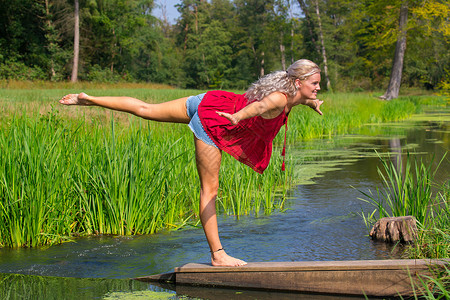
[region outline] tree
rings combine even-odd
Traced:
[[[240,45],[240,55],[250,59],[250,61],[247,60],[244,62],[251,65],[241,66],[251,68],[251,79],[253,80],[266,74],[266,69],[270,70],[274,55],[274,49],[273,44],[269,41],[273,40],[272,32],[268,28],[275,18],[274,13],[274,0],[269,1],[253,0],[236,0],[235,3],[237,11],[239,31],[236,35]],[[276,41],[276,46],[279,46],[279,41]],[[239,58],[244,60],[244,57]]]
[[[74,45],[73,50],[74,48],[73,63],[71,79],[71,82],[77,82],[78,76],[79,53],[79,45],[80,33],[79,28],[80,24],[79,7],[79,0],[74,0],[74,21],[75,19],[74,26]]]
[[[199,43],[198,47],[200,50],[201,55],[202,69],[199,75],[200,80],[206,83],[208,88],[222,88],[224,84],[228,84],[226,76],[229,70],[229,66],[231,63],[231,47],[229,46],[231,39],[231,34],[224,28],[219,20],[212,20],[202,31],[199,37]]]
[[[293,62],[299,54],[293,52],[298,47],[294,47],[294,34],[297,29],[296,27],[296,23],[293,16],[290,1],[282,0],[276,0],[272,8],[270,20],[267,25],[264,31],[264,36],[266,36],[267,47],[267,51],[273,54],[272,62],[270,64],[272,70],[273,68],[286,70],[289,62]]]
[[[319,37],[321,45],[321,51],[324,67],[324,74],[325,74],[327,90],[331,91],[331,85],[330,80],[328,74],[328,64],[326,51],[324,41],[324,37],[323,32],[321,19],[320,15],[319,4],[318,0],[315,0],[315,9],[317,17],[319,30]]]
[[[204,0],[183,0],[178,6],[178,10],[180,13],[180,19],[177,25],[179,29],[179,34],[177,35],[178,45],[182,48],[184,57],[183,64],[183,69],[186,75],[184,83],[186,87],[206,87],[208,84],[207,70],[206,70],[204,49],[200,49],[198,46],[201,41],[201,36],[203,31],[210,22],[208,13],[209,9],[208,8],[209,4]]]
[[[303,0],[297,0],[305,16],[307,22],[306,26],[307,26],[310,33],[310,37],[313,44],[317,52],[321,58],[324,66],[324,74],[326,82],[327,89],[331,91],[331,83],[329,78],[328,69],[328,63],[326,51],[325,47],[324,36],[322,25],[321,17],[318,0],[313,0],[313,3],[308,3]],[[318,32],[314,32],[316,27],[313,22],[312,18],[309,11],[311,8],[316,12]],[[320,46],[316,40],[316,36],[320,37],[319,38]]]
[[[319,62],[323,69],[324,79],[337,90],[367,90],[388,87],[386,98],[395,97],[400,85],[419,86],[434,90],[446,78],[450,62],[449,39],[449,17],[450,7],[445,0],[316,0],[295,0],[305,14],[295,17],[290,11],[291,0],[183,0],[179,6],[181,14],[176,27],[158,20],[151,14],[155,0],[0,0],[0,78],[49,80],[73,79],[115,82],[121,80],[149,81],[176,84],[181,87],[208,88],[222,87],[244,89],[257,78],[275,70],[284,69],[297,58],[306,58]],[[78,18],[73,17],[78,10]]]
[[[394,99],[398,97],[402,78],[402,74],[404,58],[406,49],[407,31],[408,9],[408,0],[403,0],[401,6],[400,10],[399,25],[399,29],[397,41],[395,51],[390,80],[388,87],[384,95],[380,96],[381,99],[388,100]]]
[[[412,86],[421,86],[427,89],[434,89],[439,86],[441,82],[447,78],[446,75],[450,71],[448,67],[450,64],[450,20],[448,17],[450,14],[450,6],[448,1],[440,0],[427,0],[411,8],[409,17],[411,25],[408,31],[408,54],[405,60],[405,66],[404,70],[406,74],[404,82]]]
[[[45,79],[46,74],[43,70],[47,69],[48,62],[45,44],[46,40],[43,20],[45,20],[45,9],[42,2],[38,2],[33,0],[0,0],[0,78],[29,79]]]

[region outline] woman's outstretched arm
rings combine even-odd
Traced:
[[[274,118],[280,114],[285,108],[287,104],[287,99],[285,95],[279,92],[275,92],[264,98],[260,101],[255,101],[233,114],[231,114],[224,112],[217,112],[217,114],[230,120],[233,125],[237,124],[242,120],[248,119],[257,116],[261,116],[268,119]]]

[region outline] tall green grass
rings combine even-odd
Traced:
[[[368,199],[361,199],[375,206],[380,219],[385,217],[404,216],[414,216],[419,223],[426,227],[432,219],[433,210],[430,210],[430,206],[436,205],[432,188],[435,179],[435,175],[445,157],[443,156],[434,170],[432,170],[432,163],[427,165],[408,154],[407,155],[404,166],[400,159],[396,164],[390,158],[384,159],[379,156],[383,168],[378,168],[378,175],[382,179],[383,189],[377,188],[375,196],[372,192],[360,192]],[[375,215],[372,212],[371,216]]]
[[[397,121],[404,119],[417,112],[421,107],[420,102],[424,101],[428,98],[416,97],[406,97],[387,102],[378,99],[367,94],[362,94],[338,93],[321,95],[321,99],[325,101],[321,107],[324,114],[323,116],[310,112],[312,109],[302,106],[296,107],[289,117],[288,126],[288,139],[289,143],[294,143],[305,140],[310,140],[316,138],[327,138],[336,135],[341,135],[350,133],[352,129],[370,123],[377,123]]]
[[[124,235],[153,233],[162,228],[178,228],[197,219],[199,188],[196,170],[192,134],[182,125],[165,125],[172,128],[156,130],[151,128],[152,123],[134,119],[126,127],[118,126],[112,117],[109,127],[97,122],[68,121],[57,115],[47,118],[29,118],[22,116],[14,117],[0,134],[0,143],[2,150],[0,156],[0,238],[2,246],[16,247],[25,246],[29,247],[60,242],[69,239],[72,234],[117,234]],[[223,173],[230,173],[222,176],[218,205],[219,210],[235,215],[264,212],[268,213],[279,206],[274,191],[284,184],[284,175],[279,177],[280,171],[261,176],[231,159],[225,157]],[[260,196],[260,189],[267,191],[264,197]]]
[[[420,281],[421,286],[419,286],[414,298],[417,299],[435,300],[444,299],[450,299],[450,267],[445,266],[443,270],[431,270],[432,274],[431,276],[421,276]]]
[[[74,194],[70,187],[70,174],[74,167],[71,163],[67,152],[73,139],[60,128],[39,120],[31,121],[27,119],[13,119],[8,129],[2,129],[0,136],[1,153],[0,166],[0,207],[1,223],[0,227],[1,245],[12,246],[35,246],[60,241],[70,234],[71,218],[64,212],[73,210],[74,206],[72,199]]]
[[[185,125],[149,122],[126,114],[109,111],[94,107],[65,107],[54,103],[68,90],[0,90],[0,112],[2,116],[0,123],[0,245],[9,247],[34,246],[63,242],[75,234],[146,234],[155,232],[163,228],[179,228],[187,224],[198,224],[198,213],[199,184],[197,177],[192,134]],[[224,153],[217,206],[220,212],[232,215],[268,213],[284,209],[288,191],[291,185],[294,166],[287,162],[287,172],[281,172],[280,147],[283,141],[283,131],[277,138],[272,160],[266,172],[261,176]],[[323,108],[325,114],[322,118],[307,108],[295,109],[289,116],[289,143],[294,144],[306,139],[346,133],[349,128],[359,126],[365,122],[380,122],[385,120],[387,107],[403,107],[404,115],[412,114],[417,108],[416,102],[406,99],[386,103],[363,95],[346,94],[329,97]],[[87,90],[89,94],[128,95],[154,102],[159,102],[201,92],[180,90],[119,89],[107,90]]]
[[[429,219],[425,222],[426,226],[421,226],[416,242],[414,244],[407,248],[406,255],[410,258],[450,258],[450,180],[448,180],[438,187],[438,193],[436,198],[429,209]]]

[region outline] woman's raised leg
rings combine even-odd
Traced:
[[[240,266],[248,264],[240,259],[233,258],[225,253],[219,238],[215,202],[218,191],[219,183],[219,172],[221,161],[221,150],[213,146],[209,145],[194,137],[195,141],[197,168],[201,184],[200,195],[200,217],[202,224],[211,252],[211,261],[213,266]]]
[[[84,93],[78,94],[70,94],[63,97],[59,102],[65,105],[73,105],[98,106],[119,111],[127,112],[146,119],[162,122],[185,123],[189,123],[190,120],[187,114],[186,105],[186,101],[188,97],[178,99],[162,103],[154,104],[147,103],[138,99],[130,97],[98,97],[90,96]]]

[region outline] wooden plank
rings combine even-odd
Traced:
[[[430,266],[443,266],[450,262],[447,260],[370,260],[366,261],[332,261],[310,262],[263,262],[253,263],[240,267],[214,267],[208,264],[189,263],[174,270],[176,284],[225,287],[231,288],[256,289],[327,294],[382,296],[396,296],[400,295],[407,296],[412,295],[413,291],[411,283],[418,281],[418,275],[430,275]],[[161,280],[168,280],[163,275]]]
[[[273,272],[296,271],[307,271],[320,270],[324,271],[329,270],[365,270],[369,269],[374,270],[378,269],[385,270],[394,270],[406,267],[423,269],[428,267],[430,260],[407,260],[400,259],[398,260],[371,260],[349,261],[315,261],[293,262],[262,262],[248,263],[247,265],[240,267],[214,267],[210,264],[190,263],[184,265],[180,267],[175,268],[175,273],[192,272],[206,273],[219,271],[222,272],[241,272],[245,270],[245,272],[263,272],[268,271]]]

